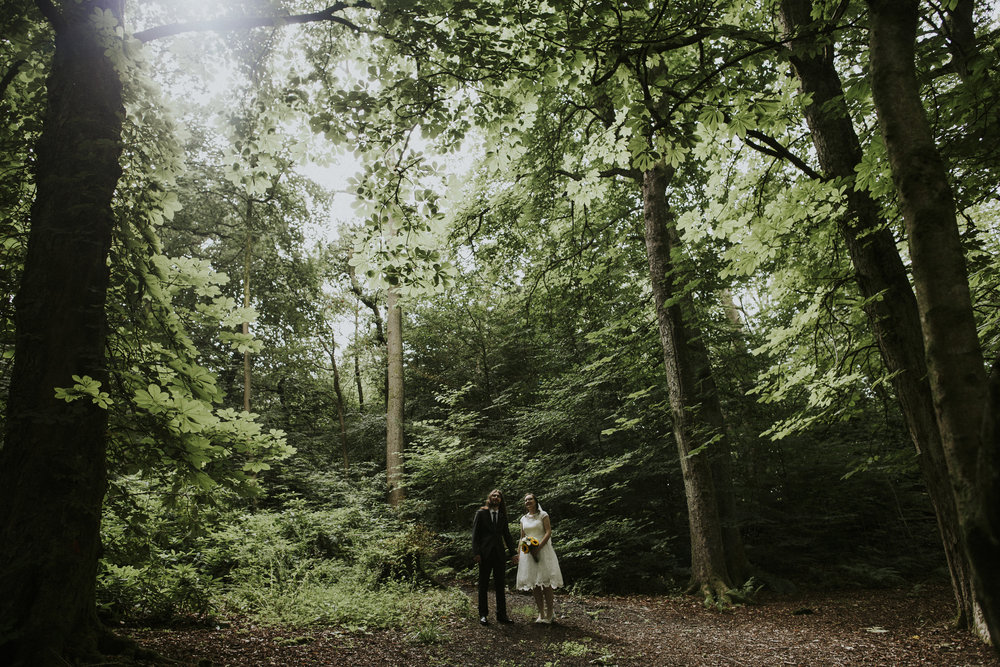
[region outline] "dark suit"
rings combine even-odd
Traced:
[[[505,587],[504,574],[506,561],[515,553],[515,546],[509,528],[507,518],[502,512],[498,512],[498,520],[494,526],[490,509],[482,508],[476,511],[473,523],[472,548],[474,556],[480,556],[478,586],[478,597],[479,617],[488,616],[487,596],[490,576],[493,575],[496,604],[497,619],[506,618]]]

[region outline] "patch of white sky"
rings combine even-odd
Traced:
[[[155,41],[148,45],[155,74],[159,73],[166,100],[181,100],[193,103],[197,114],[212,113],[211,126],[216,132],[208,141],[218,142],[206,148],[206,152],[222,149],[226,139],[226,124],[247,83],[229,47],[232,36],[213,32],[190,32]],[[344,228],[358,222],[354,206],[356,195],[350,181],[362,171],[362,160],[346,145],[335,145],[327,138],[310,130],[307,116],[288,115],[281,126],[288,136],[307,143],[295,170],[330,192],[329,205],[325,210],[313,210],[312,221],[304,230],[310,243],[334,242]],[[163,24],[183,23],[235,16],[251,15],[268,9],[267,4],[232,0],[139,0],[130,12],[132,33]],[[411,143],[411,148],[422,153],[441,166],[440,172],[448,178],[436,183],[424,183],[444,197],[444,205],[460,199],[459,190],[481,149],[481,139],[468,140],[459,151],[435,156],[431,143],[421,138],[418,131]],[[303,26],[290,25],[278,29],[268,28],[272,42],[269,56],[274,76],[289,78],[310,68],[301,45]],[[373,91],[380,87],[380,82],[370,77],[363,53],[356,59],[342,59],[335,64],[331,78],[348,87],[358,83]],[[303,7],[292,11],[309,11],[313,9]],[[361,39],[359,49],[365,48]]]
[[[210,32],[190,32],[149,43],[154,78],[159,79],[166,102],[177,101],[177,109],[188,109],[189,120],[207,127],[211,134],[197,159],[208,160],[213,154],[224,153],[230,136],[228,125],[246,96],[247,78],[232,50],[232,35]],[[364,169],[361,160],[348,145],[337,145],[309,128],[309,118],[303,114],[287,114],[281,122],[281,130],[293,141],[306,142],[295,171],[318,184],[330,194],[324,205],[315,200],[307,201],[311,216],[303,231],[310,246],[335,242],[345,229],[361,223],[355,210],[356,192],[350,181]],[[180,23],[251,14],[267,9],[267,4],[232,0],[139,0],[130,15],[134,22],[128,27],[134,32],[165,24]],[[482,137],[474,133],[458,151],[435,155],[431,142],[424,140],[417,131],[409,146],[437,164],[440,178],[421,184],[439,193],[445,213],[463,203],[463,188],[483,145]],[[271,48],[268,54],[276,88],[280,90],[292,77],[310,71],[301,42],[304,27],[292,25],[270,30]],[[357,83],[374,92],[381,83],[369,76],[362,38],[356,58],[337,60],[329,77],[347,89]],[[331,327],[338,340],[346,341],[353,336],[353,314],[332,314]],[[468,267],[475,260],[460,250],[453,260]]]

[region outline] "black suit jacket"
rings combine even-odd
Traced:
[[[494,528],[490,510],[486,508],[480,508],[474,516],[472,541],[473,555],[481,556],[484,561],[506,553],[504,560],[511,557],[516,549],[510,532],[507,518],[503,513],[499,513],[496,528]]]

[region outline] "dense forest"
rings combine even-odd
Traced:
[[[748,603],[758,592],[893,587],[937,580],[952,588],[954,623],[995,648],[1000,638],[1000,14],[980,0],[809,0],[633,2],[629,0],[219,0],[4,0],[0,25],[0,663],[23,665],[73,665],[136,649],[109,627],[244,615],[266,624],[429,628],[442,613],[467,613],[469,599],[455,584],[474,575],[469,545],[472,516],[493,487],[505,491],[514,530],[523,494],[533,491],[551,517],[556,548],[570,594],[688,594],[715,610]]]

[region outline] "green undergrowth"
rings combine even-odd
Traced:
[[[253,591],[244,587],[227,597],[227,605],[249,612],[262,623],[295,626],[315,624],[344,626],[353,629],[404,627],[435,628],[434,622],[452,614],[468,614],[468,599],[457,589],[440,590],[423,588],[404,583],[396,583],[375,587],[368,587],[348,577],[337,581],[304,583],[291,589],[266,589],[262,591]]]
[[[136,530],[127,513],[110,511],[104,522],[105,553],[98,579],[98,600],[101,613],[109,622],[154,625],[236,616],[253,618],[258,623],[300,626],[315,624],[343,626],[356,629],[393,627],[434,628],[444,616],[469,614],[469,602],[461,591],[440,586],[424,574],[424,563],[432,559],[437,548],[436,535],[421,525],[404,520],[385,507],[366,503],[315,505],[298,498],[286,498],[270,509],[200,512],[196,520],[177,507],[167,507],[150,497],[136,495],[130,499],[132,513],[140,509],[143,530]]]

